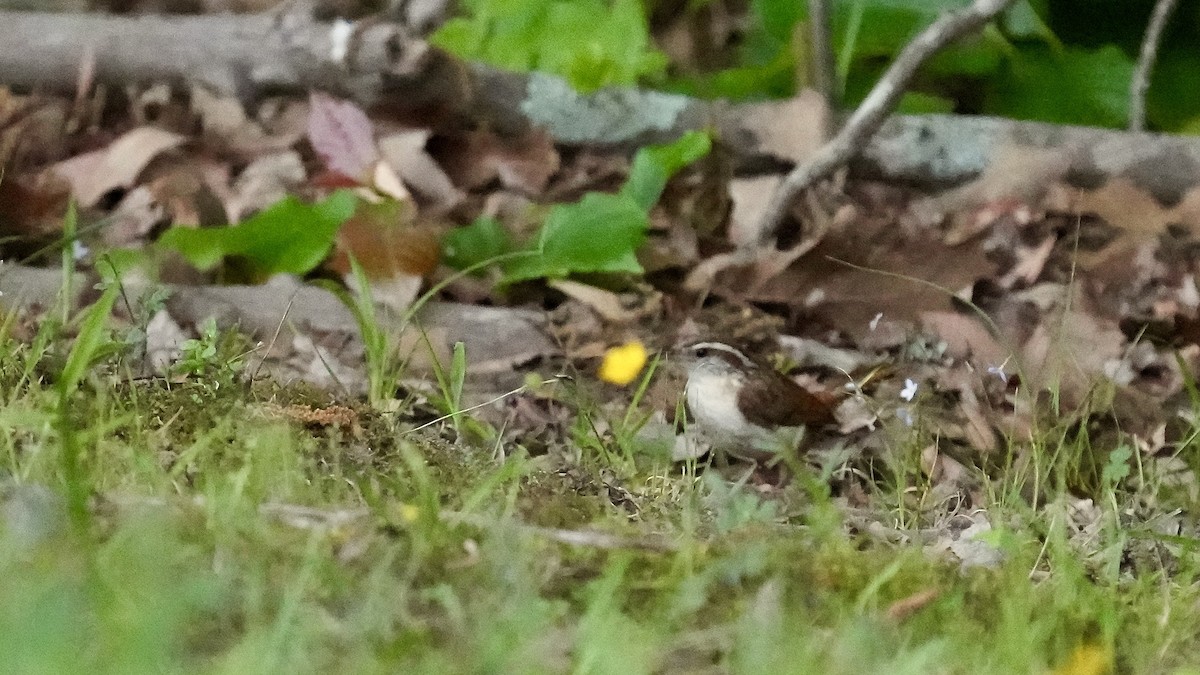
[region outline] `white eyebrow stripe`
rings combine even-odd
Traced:
[[[749,367],[754,363],[744,354],[740,351],[722,343],[716,342],[701,342],[693,344],[689,347],[689,351],[695,352],[701,349],[708,349],[723,352],[735,356],[742,365]]]

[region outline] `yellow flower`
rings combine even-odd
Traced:
[[[1053,671],[1053,675],[1107,675],[1113,672],[1114,660],[1111,648],[1096,644],[1086,642],[1077,646],[1064,663]]]
[[[636,379],[647,361],[647,352],[642,342],[634,340],[623,345],[610,348],[606,352],[598,374],[600,379],[615,384],[624,386]]]
[[[420,509],[414,505],[404,503],[399,506],[399,517],[407,524],[412,524],[420,517]]]

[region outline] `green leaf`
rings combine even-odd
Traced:
[[[667,181],[681,169],[709,152],[712,143],[706,133],[690,132],[673,143],[640,149],[635,157],[628,181],[619,194],[588,193],[576,204],[558,205],[551,209],[540,231],[536,245],[528,256],[515,259],[508,267],[503,282],[507,283],[545,277],[560,277],[580,273],[643,273],[635,253],[646,237],[649,210],[659,198]],[[463,236],[469,248],[493,253],[500,244],[490,240],[498,236],[488,231],[492,226],[477,222],[470,233]]]
[[[159,243],[180,252],[192,264],[202,270],[212,269],[228,256],[240,256],[249,260],[267,275],[279,273],[303,274],[315,268],[328,254],[340,226],[355,213],[357,198],[349,190],[339,190],[320,202],[307,205],[291,195],[240,224],[221,228],[171,228],[160,237]]]
[[[1128,112],[1128,89],[1134,66],[1129,57],[1117,47],[1108,45],[1093,51],[1075,48],[1059,51],[1041,47],[1023,49],[1011,61],[1008,70],[988,83],[986,106],[990,113],[1022,119],[1034,119],[1056,123],[1068,123],[1101,126],[1124,126]]]
[[[643,148],[637,152],[632,165],[629,177],[621,192],[647,211],[657,202],[668,180],[681,169],[707,155],[711,148],[711,141],[707,133],[694,131],[686,134],[673,143]]]
[[[1197,118],[1198,111],[1195,101],[1195,92],[1200,90],[1200,54],[1189,45],[1185,48],[1165,49],[1159,56],[1152,78],[1151,86],[1147,94],[1147,117],[1154,127],[1166,131],[1196,134],[1200,127]]]
[[[1012,48],[997,31],[986,31],[983,35],[966,38],[957,43],[950,45],[935,56],[921,69],[926,76],[960,80],[963,76],[981,78],[993,75],[1004,65],[1007,55],[1012,53]]]
[[[916,92],[905,93],[897,107],[897,112],[904,114],[952,113],[954,109],[954,101],[947,98]]]
[[[454,346],[449,377],[449,402],[452,407],[451,413],[461,413],[462,394],[466,375],[466,365],[465,344],[459,340]]]
[[[1049,13],[1044,5],[1041,14],[1032,4],[1029,0],[1019,0],[1006,10],[1001,17],[1001,23],[1009,36],[1016,40],[1040,40],[1052,45],[1061,46],[1053,31],[1041,17]],[[1045,5],[1043,1],[1038,4]]]
[[[544,277],[564,277],[573,273],[639,273],[643,271],[634,253],[644,240],[648,222],[646,211],[631,198],[623,194],[588,193],[576,204],[560,205],[552,209],[543,226],[536,255],[516,260],[508,269],[504,282],[512,282]]]
[[[732,68],[716,72],[682,77],[668,86],[673,91],[690,96],[709,99],[722,98],[736,101],[761,99],[765,96],[780,98],[789,96],[793,93],[795,84],[795,65],[791,55],[781,49],[772,61],[763,64]]]
[[[1114,487],[1131,474],[1130,460],[1133,454],[1129,446],[1123,444],[1110,452],[1108,459],[1102,471],[1102,482],[1109,487]]]
[[[62,372],[58,381],[59,395],[64,401],[77,388],[87,368],[99,352],[106,339],[105,328],[120,290],[119,284],[110,284],[104,290],[100,297],[84,314],[77,337],[68,355]]]
[[[752,0],[751,7],[758,22],[764,31],[780,44],[784,44],[790,41],[795,26],[798,22],[808,19],[807,2],[798,2],[794,0]]]
[[[646,76],[658,77],[665,73],[667,58],[655,49],[651,40],[641,0],[478,0],[467,4],[468,17],[449,21],[431,37],[433,43],[465,58],[484,61],[503,68],[526,71],[534,69],[564,77],[577,89],[587,92],[609,85],[629,85]]]
[[[448,265],[456,269],[464,269],[508,253],[514,250],[513,242],[508,232],[502,224],[494,218],[484,216],[478,218],[468,226],[454,229],[445,235],[442,242],[444,259]]]

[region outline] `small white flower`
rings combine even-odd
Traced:
[[[80,240],[76,239],[72,241],[72,251],[74,259],[78,261],[82,260],[89,254],[89,250]]]
[[[1006,384],[1008,383],[1008,378],[1004,369],[1007,365],[1011,357],[1004,360],[999,366],[990,366],[987,368],[987,372],[997,377]]]
[[[900,397],[906,401],[912,401],[918,391],[919,385],[913,379],[906,378],[904,387],[900,393]]]
[[[912,427],[914,422],[912,412],[910,408],[906,406],[896,408],[896,417],[900,420],[908,427]]]

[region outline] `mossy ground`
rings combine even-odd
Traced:
[[[335,403],[326,392],[262,382],[247,386],[232,370],[205,371],[177,381],[134,378],[111,364],[94,367],[59,420],[53,377],[29,374],[37,353],[10,340],[0,370],[0,463],[5,473],[0,561],[0,653],[9,672],[253,672],[922,673],[1107,672],[1186,672],[1200,663],[1200,586],[1193,538],[1148,535],[1128,523],[1155,495],[1107,488],[1089,544],[1082,548],[1060,506],[1069,494],[1045,488],[1036,507],[1014,495],[991,504],[989,542],[1001,562],[964,568],[956,558],[932,550],[944,510],[920,507],[922,486],[894,480],[878,484],[878,510],[854,523],[822,477],[807,467],[788,487],[765,494],[700,467],[593,451],[585,444],[537,457],[489,441],[458,439],[449,422],[406,435],[402,413],[382,413],[352,400],[329,419],[295,411],[331,410]],[[65,506],[64,441],[69,435],[80,450],[88,511],[74,518]],[[997,495],[1016,494],[1003,471],[984,486]],[[1054,486],[1057,465],[1047,459],[1044,484]],[[871,521],[897,537],[873,535]]]

